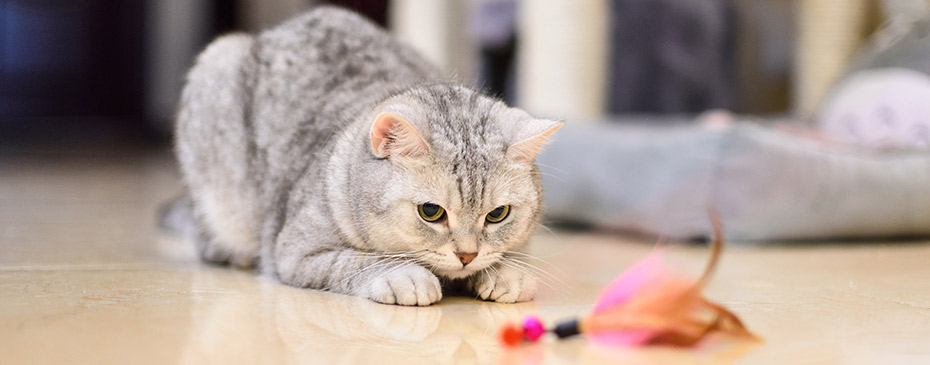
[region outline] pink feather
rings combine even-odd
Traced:
[[[655,252],[635,264],[614,280],[603,290],[595,304],[592,313],[597,314],[626,302],[637,294],[648,284],[660,279],[665,273],[660,265],[661,253]],[[619,346],[633,346],[642,344],[652,336],[652,331],[648,329],[593,333],[591,337],[597,342]]]
[[[747,338],[755,338],[734,314],[721,306],[704,298],[701,292],[714,269],[722,250],[721,228],[713,213],[714,239],[710,260],[704,274],[698,280],[687,280],[672,274],[661,266],[661,251],[652,254],[635,264],[612,282],[601,294],[589,316],[581,320],[580,330],[599,343],[617,346],[639,346],[649,344],[662,344],[686,346],[695,344],[710,333],[719,332]]]

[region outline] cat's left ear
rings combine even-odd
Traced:
[[[518,162],[533,163],[542,146],[548,142],[551,135],[563,126],[563,122],[540,119],[532,119],[527,122],[520,128],[521,132],[516,135],[507,151],[508,158]]]

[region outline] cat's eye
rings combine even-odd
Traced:
[[[428,222],[437,222],[445,217],[445,210],[440,206],[435,204],[429,203],[426,203],[418,205],[418,213],[422,219]]]
[[[490,223],[498,223],[502,221],[509,215],[510,209],[510,205],[505,205],[496,208],[490,212],[486,215],[486,221]]]

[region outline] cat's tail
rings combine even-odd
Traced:
[[[193,237],[197,233],[197,228],[193,210],[193,204],[189,195],[185,194],[165,203],[160,209],[158,217],[158,227],[165,231],[186,237]]]

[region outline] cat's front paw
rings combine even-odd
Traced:
[[[406,264],[401,267],[388,269],[384,274],[376,277],[370,282],[368,297],[372,300],[386,304],[413,305],[425,306],[439,301],[442,297],[441,287],[438,278],[432,273],[423,267],[412,264]]]
[[[505,303],[525,302],[533,299],[538,289],[538,281],[536,277],[528,273],[505,266],[501,266],[493,270],[487,270],[470,279],[469,283],[472,290],[482,299]]]

